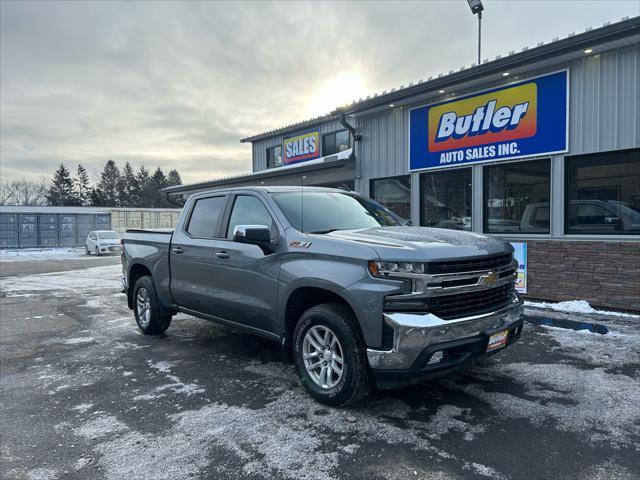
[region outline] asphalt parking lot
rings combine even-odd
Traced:
[[[119,257],[81,258],[0,258],[1,463],[0,477],[10,479],[103,478],[108,479],[271,478],[335,479],[339,478],[422,479],[640,479],[640,318],[602,318],[612,331],[605,335],[527,324],[521,342],[497,356],[486,365],[435,382],[390,392],[376,392],[358,407],[336,410],[311,401],[299,384],[292,367],[281,364],[276,344],[184,315],[178,315],[165,335],[158,337],[141,336],[119,290]]]

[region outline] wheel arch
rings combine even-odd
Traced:
[[[134,308],[133,297],[133,293],[134,287],[138,279],[144,276],[149,276],[153,279],[151,272],[146,266],[140,263],[136,263],[130,267],[128,275],[128,284],[129,288],[127,290],[127,303],[129,308],[132,309]]]
[[[300,286],[293,290],[288,296],[284,310],[284,329],[282,343],[282,352],[283,360],[287,363],[292,363],[292,356],[293,336],[297,322],[303,313],[310,308],[318,305],[330,303],[335,303],[344,305],[350,312],[356,321],[355,326],[361,336],[363,333],[354,308],[345,296],[333,289],[326,286]]]

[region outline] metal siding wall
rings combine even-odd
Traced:
[[[640,113],[640,93],[638,85],[640,81],[640,46],[635,46],[617,50],[586,58],[570,65],[569,154],[579,154],[630,148],[640,146],[640,124],[638,120]]]
[[[22,247],[38,247],[37,215],[36,214],[19,214],[19,245]]]
[[[53,214],[40,214],[38,219],[39,223],[39,246],[52,247],[58,246],[58,226],[57,215]]]
[[[0,213],[0,248],[14,248],[18,246],[18,233],[17,214],[12,214]]]
[[[406,174],[408,170],[407,150],[408,134],[407,128],[408,116],[405,112],[405,108],[395,108],[395,109],[359,119],[358,124],[358,132],[363,135],[363,139],[358,145],[357,158],[363,183],[368,184],[369,180],[373,178],[394,176]]]

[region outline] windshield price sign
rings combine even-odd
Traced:
[[[567,152],[567,114],[568,110],[567,71],[562,71],[442,103],[417,108],[410,110],[410,170],[415,170],[494,160],[508,159],[563,152]]]

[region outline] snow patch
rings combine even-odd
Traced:
[[[73,431],[75,435],[94,440],[103,438],[111,434],[120,433],[127,431],[128,427],[114,416],[108,415],[102,415],[84,423],[84,424]]]
[[[525,301],[524,303],[525,307],[545,309],[568,313],[595,314],[609,316],[614,316],[632,318],[640,318],[640,315],[620,312],[598,310],[593,308],[589,303],[583,300],[573,300],[571,301],[567,301],[555,303]]]
[[[8,277],[0,279],[0,289],[10,296],[27,296],[32,292],[54,291],[65,297],[71,293],[75,294],[79,291],[86,293],[91,293],[121,288],[121,265],[111,265],[110,266],[96,267],[69,271],[38,274],[14,277]]]
[[[72,338],[65,341],[64,340],[64,344],[69,345],[74,345],[78,344],[91,343],[95,341],[96,340],[92,337],[79,337],[75,338]]]

